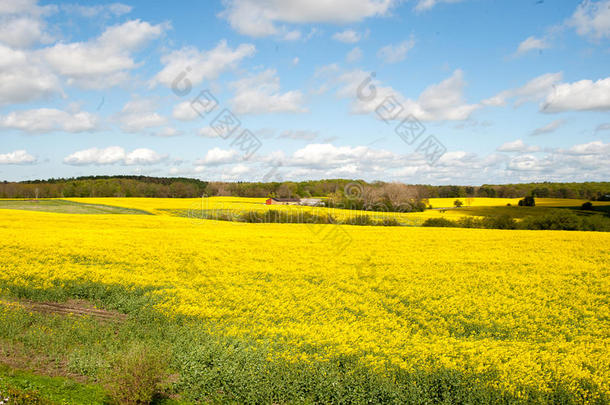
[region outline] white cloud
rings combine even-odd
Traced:
[[[37,1],[33,0],[29,0],[9,1],[5,0],[0,3],[0,42],[13,47],[23,48],[31,46],[39,42],[46,42],[50,41],[51,37],[46,31],[46,24],[42,17],[52,14],[58,9],[55,5],[42,6],[38,6]]]
[[[295,166],[303,166],[321,169],[335,168],[348,165],[354,165],[363,168],[372,165],[382,165],[396,159],[396,155],[391,152],[382,150],[375,150],[365,146],[357,146],[353,147],[347,146],[342,146],[338,147],[331,144],[310,144],[294,152],[288,163]]]
[[[550,73],[544,74],[533,79],[520,88],[503,91],[491,98],[482,101],[482,105],[493,106],[505,106],[508,99],[515,99],[515,106],[519,106],[525,103],[539,100],[545,97],[562,79],[562,72]]]
[[[553,132],[565,124],[566,121],[563,119],[559,119],[554,121],[553,121],[548,124],[536,129],[532,132],[532,135],[539,135]]]
[[[167,24],[152,25],[138,20],[132,20],[125,23],[107,28],[98,38],[87,42],[59,43],[39,51],[43,59],[58,73],[68,78],[68,84],[74,84],[86,88],[100,89],[115,86],[128,79],[128,71],[135,68],[139,65],[134,61],[132,53],[138,50],[153,39],[157,38],[168,28]]]
[[[519,44],[516,54],[520,55],[528,52],[534,50],[541,50],[549,48],[549,45],[545,39],[536,38],[532,36],[530,36]]]
[[[584,1],[580,3],[567,24],[575,28],[578,34],[582,36],[587,36],[593,39],[598,40],[605,38],[610,38],[610,0],[603,0],[601,1]]]
[[[258,74],[246,77],[231,83],[231,87],[236,91],[231,101],[235,114],[254,114],[286,112],[299,113],[307,111],[302,105],[304,101],[303,94],[299,91],[289,91],[284,93],[280,93],[280,82],[274,69],[268,69]]]
[[[61,88],[57,77],[25,51],[15,50],[0,44],[0,105],[23,103],[46,98],[61,92]]]
[[[220,14],[227,19],[232,27],[242,34],[257,37],[276,35],[280,30],[275,23],[345,23],[361,21],[365,18],[385,15],[399,1],[395,0],[337,0],[333,1],[321,0],[296,0],[292,1],[278,0],[226,0],[226,9]]]
[[[359,47],[356,47],[350,51],[346,56],[346,61],[350,63],[352,63],[361,60],[363,56],[363,52],[362,51]]]
[[[30,164],[34,163],[38,160],[36,157],[30,154],[25,150],[19,150],[3,154],[0,154],[0,164],[15,164],[13,165]]]
[[[45,33],[45,25],[43,21],[37,18],[26,16],[21,16],[17,17],[6,17],[0,19],[0,42],[13,47],[22,48],[29,47],[39,42],[46,42],[50,41],[50,36]]]
[[[146,165],[155,164],[160,162],[166,158],[167,156],[161,155],[150,149],[144,148],[138,148],[129,153],[125,155],[124,162],[127,165]]]
[[[418,0],[417,5],[416,3],[415,9],[416,11],[421,12],[426,11],[432,8],[436,5],[440,3],[456,3],[461,1],[463,0]]]
[[[139,148],[127,153],[122,147],[114,146],[104,148],[92,148],[75,152],[64,158],[63,163],[71,165],[109,165],[119,163],[127,165],[150,165],[158,163],[166,159],[167,155],[161,155],[150,149],[144,148]]]
[[[147,129],[162,126],[167,124],[167,119],[154,111],[156,107],[155,103],[150,100],[142,99],[134,99],[125,104],[125,105],[118,115],[118,120],[121,125],[121,129],[126,132],[133,133],[137,133]]]
[[[601,141],[595,141],[584,144],[575,145],[567,150],[561,150],[562,153],[570,155],[595,155],[610,154],[610,144],[605,144]]]
[[[75,133],[93,131],[98,128],[98,116],[87,112],[69,112],[48,108],[42,108],[32,110],[14,111],[5,116],[0,117],[0,128],[19,130],[25,132],[33,133],[54,132],[68,132]]]
[[[110,4],[87,6],[76,4],[62,4],[60,7],[62,11],[77,14],[87,18],[107,18],[113,16],[121,16],[130,13],[134,7],[120,3],[112,3]]]
[[[390,44],[383,47],[379,50],[377,54],[378,58],[382,59],[387,63],[396,63],[401,61],[405,59],[408,51],[412,49],[415,45],[415,41],[412,36],[410,39],[394,45]]]
[[[300,60],[299,57],[295,57],[292,62],[295,66],[299,64]]]
[[[581,111],[585,110],[594,111],[606,111],[610,110],[610,77],[593,82],[590,80],[583,80],[572,83],[563,83],[554,87],[547,96],[541,108],[542,112]]]
[[[318,135],[318,133],[314,131],[302,130],[284,130],[278,137],[283,139],[300,140],[304,140],[311,141],[315,139]]]
[[[210,127],[203,127],[205,128],[201,128],[198,132],[198,135],[207,138],[214,138],[219,137],[219,136],[218,132],[214,129]]]
[[[234,150],[224,150],[216,147],[208,151],[203,159],[199,159],[194,163],[199,166],[216,166],[226,164],[234,163],[239,160],[239,153]]]
[[[345,85],[337,92],[340,97],[353,99],[351,112],[355,114],[374,114],[378,106],[388,97],[393,97],[399,102],[402,109],[395,119],[403,119],[411,114],[422,121],[460,121],[468,119],[472,113],[481,107],[477,104],[467,104],[464,99],[463,90],[466,84],[461,70],[457,70],[448,78],[439,83],[427,87],[416,100],[406,98],[399,92],[391,87],[381,86],[380,82],[376,80],[371,81],[376,95],[372,100],[358,98],[358,88],[369,75],[363,71],[357,70],[340,75],[337,81]],[[367,95],[371,90],[366,90]]]
[[[223,72],[227,70],[236,68],[244,58],[253,56],[257,50],[253,44],[242,44],[232,50],[227,44],[226,40],[222,40],[214,49],[207,51],[200,51],[192,47],[185,47],[165,55],[161,59],[164,67],[156,76],[152,83],[160,83],[170,87],[180,74],[186,74],[185,78],[195,85],[199,84],[204,80],[211,80],[215,79]]]
[[[199,117],[198,113],[192,106],[190,101],[187,101],[179,103],[173,109],[172,115],[175,119],[183,121],[190,121],[195,119]]]
[[[540,150],[540,148],[536,146],[531,146],[527,145],[520,139],[512,142],[507,142],[497,148],[497,151],[502,152],[517,152],[521,153],[530,152],[536,152]]]
[[[335,33],[332,37],[334,40],[345,43],[352,43],[352,44],[357,42],[361,40],[361,35],[357,32],[353,30],[349,29],[344,31]]]

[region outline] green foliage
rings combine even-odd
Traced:
[[[116,354],[104,379],[108,393],[113,402],[119,405],[127,405],[150,404],[155,397],[163,393],[162,384],[168,380],[168,366],[170,359],[167,353],[158,349],[159,342],[136,342],[127,351]]]
[[[522,229],[539,230],[599,230],[597,229],[592,229],[597,227],[598,223],[595,219],[583,218],[568,210],[556,210],[552,212],[541,216],[533,216],[524,218],[521,224]]]
[[[518,205],[521,206],[534,207],[535,205],[535,198],[532,196],[526,196],[526,197],[520,200],[519,199]]]
[[[459,224],[457,222],[449,220],[445,218],[430,218],[426,220],[422,223],[423,228],[424,227],[459,227]]]
[[[0,364],[0,400],[9,397],[8,405],[14,404],[55,405],[63,404],[80,405],[102,404],[105,400],[105,395],[101,387],[87,384],[78,383],[66,378],[60,377],[49,377],[18,370],[13,370]]]
[[[453,204],[454,204],[455,207],[460,208],[463,204],[464,203],[460,200],[458,199],[456,200],[455,200]]]
[[[581,209],[584,210],[594,210],[593,205],[591,202],[586,202],[582,204]]]

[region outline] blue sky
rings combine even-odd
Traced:
[[[340,177],[436,184],[473,184],[539,181],[608,181],[610,174],[610,0],[578,2],[573,1],[391,0],[238,0],[191,2],[134,1],[121,3],[93,3],[0,0],[0,180],[13,180],[103,174],[143,174],[157,176],[181,176],[230,181],[297,180]],[[198,115],[193,102],[203,90],[218,102],[208,115]],[[229,134],[214,118],[229,110],[241,125]],[[411,138],[400,137],[395,129],[400,123],[409,124]],[[191,91],[182,91],[187,80]]]

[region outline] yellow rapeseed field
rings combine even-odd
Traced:
[[[547,391],[560,382],[586,403],[593,400],[578,381],[600,386],[599,391],[610,395],[610,265],[610,234],[597,232],[513,231],[476,229],[389,227],[289,224],[250,224],[182,218],[169,216],[80,215],[0,210],[0,278],[1,282],[44,289],[54,281],[78,281],[129,286],[153,286],[161,299],[158,309],[168,314],[193,315],[219,334],[288,343],[276,357],[318,362],[337,354],[357,354],[369,367],[380,370],[389,363],[407,370],[443,366],[466,373],[498,372],[497,378],[480,382],[519,396],[531,389]],[[89,199],[85,201],[163,212],[158,209],[188,209],[196,200],[118,199]],[[252,205],[255,201],[226,198],[236,204]]]

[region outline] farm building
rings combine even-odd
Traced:
[[[300,199],[300,205],[314,206],[318,206],[322,205],[322,199],[318,198],[304,198]]]
[[[269,198],[265,201],[267,205],[297,205],[318,206],[322,204],[322,200],[318,198],[300,198],[302,199],[296,198]]]
[[[300,201],[300,199],[296,198],[269,198],[265,201],[267,205],[299,205]]]

